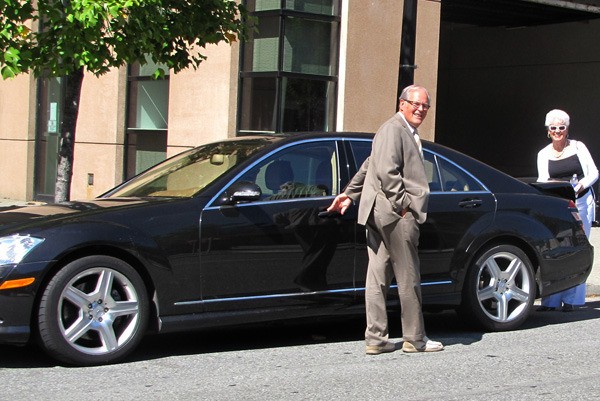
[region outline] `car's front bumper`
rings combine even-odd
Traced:
[[[0,344],[24,344],[30,339],[32,328],[35,323],[33,320],[33,310],[36,299],[36,295],[41,285],[41,272],[48,267],[48,262],[30,262],[17,265],[5,278],[6,281],[25,279],[29,278],[33,279],[31,284],[13,288],[4,289],[0,290]],[[3,280],[0,284],[6,283]]]
[[[0,344],[24,344],[29,340],[31,333],[31,314],[33,303],[33,295],[20,293],[16,291],[8,290],[0,291]]]

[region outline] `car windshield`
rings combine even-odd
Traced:
[[[165,161],[151,168],[104,195],[103,197],[190,197],[209,185],[232,168],[239,164],[271,142],[269,138],[255,138],[221,142],[209,144],[184,152]]]

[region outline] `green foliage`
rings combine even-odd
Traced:
[[[242,4],[229,0],[48,0],[0,0],[0,73],[4,79],[29,71],[35,75],[66,76],[82,68],[96,75],[101,75],[113,68],[138,61],[144,63],[146,54],[156,63],[164,64],[175,72],[191,66],[195,69],[205,58],[202,52],[206,45],[235,41],[238,36],[244,36],[246,12]],[[155,76],[160,77],[165,71],[156,71]]]

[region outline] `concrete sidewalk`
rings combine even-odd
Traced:
[[[592,271],[587,281],[587,296],[600,296],[600,227],[593,227],[591,231],[590,242],[595,247],[594,263]],[[41,204],[39,202],[29,202],[6,199],[0,199],[0,210],[4,207],[31,205]]]
[[[592,270],[590,275],[587,281],[587,289],[586,293],[588,297],[593,296],[600,296],[600,227],[592,227],[590,237],[590,242],[594,247],[594,262]]]

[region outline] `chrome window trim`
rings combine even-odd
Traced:
[[[443,191],[432,191],[435,193],[442,193],[451,194],[458,193],[463,194],[484,193],[491,193],[488,187],[484,184],[478,178],[458,164],[448,158],[428,149],[422,149],[426,152],[433,155],[436,162],[436,168],[440,177],[441,177],[441,173],[439,164],[437,160],[438,158],[443,160],[449,163],[454,166],[459,170],[463,172],[470,177],[480,185],[484,189],[482,190],[479,189],[475,191],[459,191],[455,192]]]
[[[338,178],[340,173],[339,168],[339,153],[338,141],[345,139],[343,138],[337,137],[333,137],[307,139],[300,141],[286,144],[279,147],[264,155],[238,174],[223,186],[223,190],[219,191],[215,196],[208,201],[204,209],[205,210],[214,210],[219,208],[221,206],[213,206],[213,204],[222,193],[246,173],[264,160],[281,151],[289,148],[295,146],[308,143],[325,142],[333,142],[335,147],[336,157],[338,161],[337,166],[338,172],[337,170]],[[282,202],[289,202],[304,199],[316,199],[314,198],[296,198],[298,199],[276,200],[259,201],[246,204],[239,204],[235,206],[240,207],[246,205],[254,205],[259,204],[263,205],[275,202],[279,203]],[[335,196],[328,196],[322,198],[332,198]]]
[[[247,172],[259,163],[276,153],[293,146],[309,143],[328,141],[334,142],[338,162],[337,166],[338,172],[338,178],[340,173],[340,167],[339,163],[340,157],[339,142],[372,142],[372,139],[366,138],[350,138],[346,137],[332,136],[333,137],[307,139],[297,142],[289,143],[277,148],[266,154],[242,171],[226,184],[223,188],[227,188],[231,185]],[[455,162],[429,149],[423,149],[423,151],[433,155],[436,165],[438,176],[441,177],[441,174],[438,159],[442,159],[446,162],[451,164],[478,183],[484,190],[457,192],[439,191],[433,191],[430,193],[439,194],[453,194],[457,193],[464,194],[487,194],[491,193],[488,187],[484,184],[474,175]],[[221,206],[213,206],[213,204],[224,191],[220,191],[212,198],[211,198],[203,210],[215,210]],[[290,202],[300,200],[298,199],[291,199],[287,200],[278,200],[254,202],[249,204],[240,204],[236,206],[241,207],[245,205],[253,205],[258,203],[263,204],[268,204],[274,202]],[[323,197],[326,198],[334,198],[334,196]]]
[[[440,165],[437,159],[441,159],[451,164],[471,178],[479,184],[484,190],[469,191],[461,192],[458,193],[467,193],[474,194],[481,193],[485,194],[491,192],[488,187],[484,184],[476,177],[471,173],[455,162],[440,154],[429,149],[424,148],[423,151],[432,155],[435,161],[435,167],[437,171],[439,177],[441,177]],[[358,141],[363,142],[372,142],[372,139],[364,138],[341,138],[341,141],[348,142],[354,142]],[[432,191],[432,193],[444,193],[448,194],[451,192],[445,191]]]

